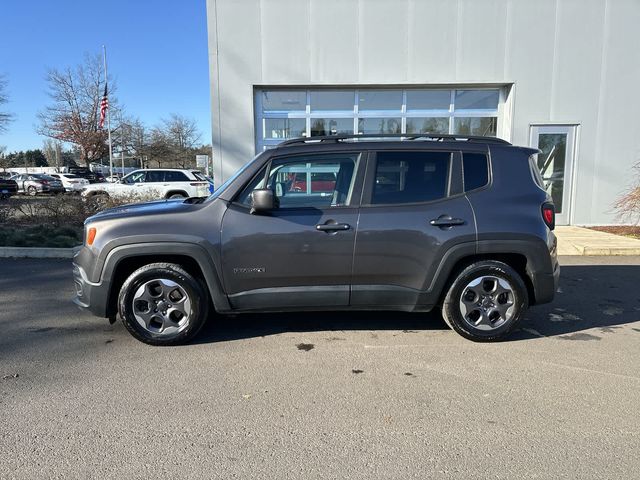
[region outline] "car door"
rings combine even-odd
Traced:
[[[432,283],[441,260],[451,246],[458,243],[475,242],[476,230],[472,208],[463,193],[461,160],[459,152],[435,148],[431,150],[383,150],[370,155],[359,221],[355,248],[351,305],[359,307],[394,307],[410,309],[416,306],[430,306],[433,302]]]
[[[348,305],[355,234],[364,167],[363,156],[360,152],[296,155],[272,159],[245,187],[228,208],[223,218],[221,236],[223,281],[232,307],[240,310],[301,308],[333,308]],[[279,202],[279,207],[262,214],[251,213],[251,192],[257,188],[271,188]],[[319,189],[314,187],[314,177],[321,173],[334,175],[335,179],[330,187],[324,182]],[[297,188],[295,179],[302,175],[307,179],[304,191]]]
[[[164,182],[165,184],[165,171],[161,170],[149,170],[147,172],[144,184],[144,194],[155,198],[162,197],[165,189]]]

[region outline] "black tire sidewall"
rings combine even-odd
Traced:
[[[475,341],[496,341],[504,339],[517,325],[528,307],[528,296],[526,286],[520,275],[512,268],[505,263],[494,261],[483,261],[471,265],[463,270],[455,279],[449,289],[442,307],[443,316],[448,325],[463,337]],[[508,281],[513,288],[515,312],[512,318],[497,329],[488,331],[474,328],[465,321],[460,310],[459,302],[463,289],[475,278],[481,276],[494,276]]]
[[[184,270],[172,265],[161,265],[148,265],[137,270],[126,280],[121,289],[118,300],[118,311],[127,330],[136,338],[145,343],[158,346],[178,345],[187,342],[195,336],[206,322],[208,311],[208,298],[201,284]],[[146,282],[156,278],[163,278],[174,281],[184,288],[192,303],[192,311],[188,326],[175,336],[165,337],[149,332],[139,325],[132,312],[132,298],[138,288]]]

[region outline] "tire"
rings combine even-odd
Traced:
[[[182,199],[187,198],[186,196],[180,193],[172,193],[166,198],[171,199]]]
[[[29,186],[27,189],[27,194],[30,196],[36,196],[37,194],[37,188],[34,186]]]
[[[207,321],[209,301],[208,295],[201,282],[188,273],[180,265],[168,263],[155,263],[141,267],[129,276],[121,288],[118,299],[118,311],[127,330],[137,339],[145,343],[156,346],[167,346],[183,344],[192,339]]]
[[[504,339],[517,325],[528,307],[528,291],[522,278],[512,267],[502,262],[489,260],[473,263],[460,272],[449,286],[442,307],[442,316],[450,328],[469,340],[480,342],[498,341]]]
[[[97,193],[92,195],[88,198],[89,206],[91,210],[97,212],[105,207],[109,199],[109,195],[103,192],[101,193]]]

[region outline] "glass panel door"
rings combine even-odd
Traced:
[[[572,189],[572,175],[575,158],[575,149],[576,125],[532,125],[530,129],[530,145],[541,150],[537,157],[537,164],[543,179],[546,190],[552,196],[556,211],[556,223],[560,225],[568,225],[570,221],[570,213]]]

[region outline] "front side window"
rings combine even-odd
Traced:
[[[373,188],[371,204],[405,204],[426,202],[443,198],[447,196],[449,180],[449,173],[451,158],[451,152],[378,152],[376,161],[375,182]]]
[[[272,161],[267,175],[266,167],[244,188],[237,201],[247,206],[251,205],[251,192],[256,189],[267,188],[273,190],[279,201],[280,208],[326,208],[350,205],[354,182],[355,174],[360,156],[359,153],[336,154],[289,157]]]
[[[139,183],[144,182],[145,178],[145,172],[143,171],[138,171],[140,172],[135,172],[128,175],[122,179],[123,183],[130,184]]]

